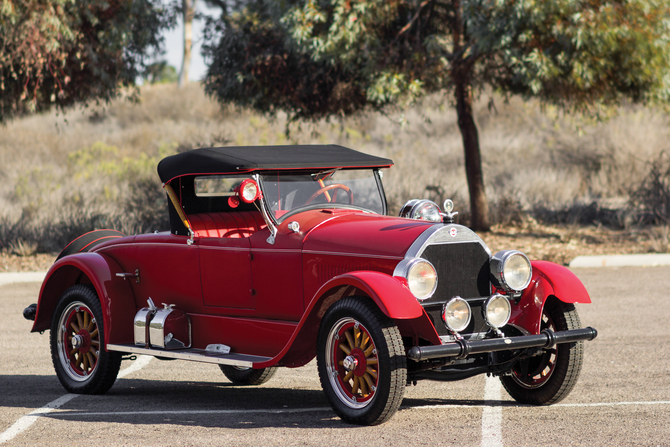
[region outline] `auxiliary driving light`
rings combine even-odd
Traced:
[[[471,309],[468,303],[462,298],[457,296],[453,298],[444,305],[442,316],[444,322],[449,330],[453,332],[459,332],[464,330],[469,325],[471,318]]]
[[[498,329],[506,325],[511,315],[511,307],[509,301],[503,295],[496,294],[487,299],[482,308],[482,313],[485,320],[490,327]]]

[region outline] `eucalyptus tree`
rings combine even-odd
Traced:
[[[286,0],[282,1],[254,0],[238,4],[237,12],[226,15],[219,24],[219,33],[210,33],[205,50],[212,61],[205,82],[206,90],[224,103],[233,102],[270,114],[283,109],[294,119],[318,119],[407,104],[428,92],[442,92],[456,110],[463,143],[472,217],[471,226],[479,231],[490,228],[477,125],[473,113],[473,101],[486,87],[506,95],[517,95],[559,105],[566,110],[598,114],[601,109],[628,101],[639,102],[668,101],[670,85],[670,2],[666,0]]]
[[[13,117],[56,107],[62,109],[91,100],[109,100],[116,96],[122,88],[132,86],[145,69],[162,42],[161,31],[174,22],[171,13],[161,5],[160,0],[124,0],[111,2],[104,0],[0,0],[0,124]]]

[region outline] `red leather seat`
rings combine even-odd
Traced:
[[[237,212],[204,213],[192,214],[187,216],[194,232],[198,237],[206,237],[245,238],[250,236],[257,231],[266,227],[266,224],[261,214],[256,211],[241,211]]]

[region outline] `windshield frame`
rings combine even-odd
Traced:
[[[262,206],[266,211],[268,216],[276,226],[280,224],[290,217],[310,210],[329,209],[347,209],[359,211],[372,214],[387,215],[388,211],[388,207],[381,177],[380,168],[357,168],[353,169],[339,168],[333,168],[327,172],[348,171],[366,171],[371,170],[376,184],[381,203],[381,213],[359,206],[340,203],[320,203],[298,207],[289,211],[277,218],[271,208],[267,200],[267,189],[262,177],[269,175],[318,175],[327,171],[321,170],[310,172],[305,172],[305,170],[287,171],[267,171],[259,172],[254,176],[263,194],[262,200]]]

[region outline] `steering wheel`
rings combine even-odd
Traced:
[[[343,190],[348,194],[349,198],[349,205],[354,203],[353,193],[350,188],[345,185],[341,184],[330,184],[332,185],[325,186],[316,191],[306,202],[306,204],[309,204],[318,196],[332,190],[333,191],[332,197],[330,201],[331,203],[335,202],[337,194],[337,190]]]

